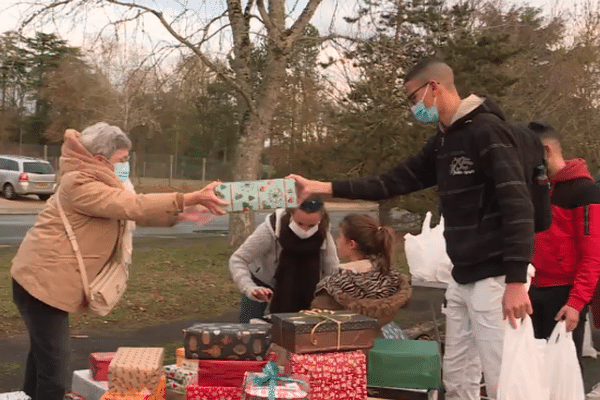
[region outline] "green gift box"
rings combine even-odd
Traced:
[[[439,346],[436,342],[429,341],[381,339],[377,338],[368,355],[367,386],[372,387],[405,388],[426,390],[439,388],[441,384],[441,356]]]

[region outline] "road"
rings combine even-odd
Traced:
[[[169,228],[161,228],[137,227],[134,233],[134,243],[138,243],[148,239],[165,238],[172,238],[187,239],[196,237],[219,236],[226,236],[228,233],[228,216],[218,216],[210,223],[202,226],[189,222],[180,222],[176,226]],[[29,228],[35,223],[37,215],[17,214],[0,215],[0,246],[15,246],[19,245]],[[335,233],[340,222],[350,211],[334,211],[329,213],[332,225],[332,231]],[[257,224],[261,223],[269,213],[255,213]],[[369,212],[369,214],[376,217],[376,212]]]

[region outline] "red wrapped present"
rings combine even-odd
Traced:
[[[201,386],[211,386],[234,387],[241,388],[244,381],[244,376],[246,372],[260,372],[266,365],[268,361],[277,362],[277,353],[268,353],[266,361],[234,360],[198,360],[198,384]]]
[[[196,381],[187,385],[186,400],[241,400],[241,389],[237,387],[200,386]]]
[[[285,372],[294,375],[304,375],[308,377],[311,390],[311,400],[329,400],[333,399],[356,400],[367,400],[366,373],[366,356],[361,350],[356,351],[301,354],[290,354]]]
[[[108,381],[108,368],[111,361],[114,357],[116,353],[114,352],[97,352],[90,354],[89,362],[89,366],[92,374],[92,378],[97,381]]]

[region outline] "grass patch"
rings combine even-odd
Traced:
[[[188,243],[172,245],[167,243],[151,247],[138,247],[134,249],[133,262],[127,291],[120,303],[110,314],[104,317],[86,314],[71,314],[70,321],[73,332],[98,328],[125,329],[138,328],[188,318],[205,318],[221,314],[230,310],[238,304],[239,293],[231,278],[227,265],[231,252],[225,240],[216,240],[209,243]],[[16,248],[0,248],[0,318],[3,322],[0,328],[0,335],[6,336],[25,332],[25,328],[17,309],[12,300],[11,278],[9,274],[10,262],[16,252]]]

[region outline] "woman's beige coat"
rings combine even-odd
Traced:
[[[80,143],[76,132],[69,130],[65,136],[60,159],[60,184],[56,194],[48,200],[46,206],[39,214],[35,224],[27,233],[12,263],[10,274],[29,294],[47,304],[67,312],[85,312],[87,308],[78,264],[57,208],[55,197],[60,196],[61,203],[74,232],[82,254],[90,283],[116,251],[120,221],[131,220],[142,226],[173,226],[178,220],[178,214],[183,210],[183,193],[174,193],[137,195],[126,190],[108,165],[95,159]]]

